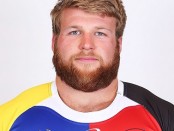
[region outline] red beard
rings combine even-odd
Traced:
[[[63,62],[63,56],[60,55],[58,49],[57,51],[55,47],[55,52],[53,58],[53,62],[57,76],[59,76],[61,79],[63,81],[68,85],[77,90],[83,91],[86,92],[91,92],[96,91],[100,89],[104,88],[110,85],[111,83],[117,76],[119,66],[120,58],[119,49],[117,46],[115,52],[113,59],[108,65],[104,65],[102,60],[101,58],[99,59],[100,65],[96,70],[87,72],[88,71],[82,71],[76,67],[73,63],[74,58],[80,56],[84,56],[89,55],[87,56],[92,56],[97,57],[92,53],[88,54],[84,54],[83,52],[72,57],[71,58],[67,63]]]

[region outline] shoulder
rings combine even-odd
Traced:
[[[51,83],[42,84],[42,85],[34,86],[34,87],[28,89],[28,90],[26,90],[17,96],[18,96],[8,102],[0,106],[0,127],[3,126],[3,127],[7,127],[5,126],[7,124],[7,125],[10,125],[10,123],[12,123],[15,120],[15,118],[17,118],[20,114],[22,114],[22,113],[31,107],[42,101],[43,100],[47,98],[53,94],[51,93]],[[5,124],[5,125],[1,125],[1,124]],[[1,130],[1,128],[0,129]]]
[[[51,94],[51,83],[46,83],[44,84],[43,84],[36,86],[30,88],[26,90],[13,99],[6,103],[0,106],[0,110],[6,107],[11,106],[20,105],[24,105],[28,103],[36,103],[45,98],[50,96]]]
[[[174,105],[169,102],[166,101],[160,98],[148,90],[140,86],[133,84],[125,82],[123,82],[124,84],[124,96],[125,96],[132,100],[137,102],[145,107],[156,119],[161,126],[163,126],[162,129],[169,129],[174,130],[174,124],[172,127],[171,123],[174,123]]]

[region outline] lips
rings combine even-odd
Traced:
[[[75,60],[83,62],[91,62],[98,61],[98,59],[94,57],[88,56],[80,56],[82,57],[77,57]]]

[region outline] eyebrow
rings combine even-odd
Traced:
[[[84,27],[80,26],[74,25],[72,26],[68,26],[70,27],[65,28],[65,30],[70,29],[82,29]],[[95,29],[100,30],[106,30],[110,32],[112,32],[112,30],[110,29],[98,26],[96,26]]]
[[[95,27],[96,29],[101,30],[108,30],[106,31],[112,32],[111,29],[106,28],[102,27]]]
[[[66,27],[65,30],[68,29],[69,29],[76,28],[74,29],[82,28],[82,26],[68,26],[70,27]]]

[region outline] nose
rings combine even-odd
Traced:
[[[91,50],[95,49],[95,46],[93,36],[90,34],[83,34],[81,39],[79,48],[82,50]]]

